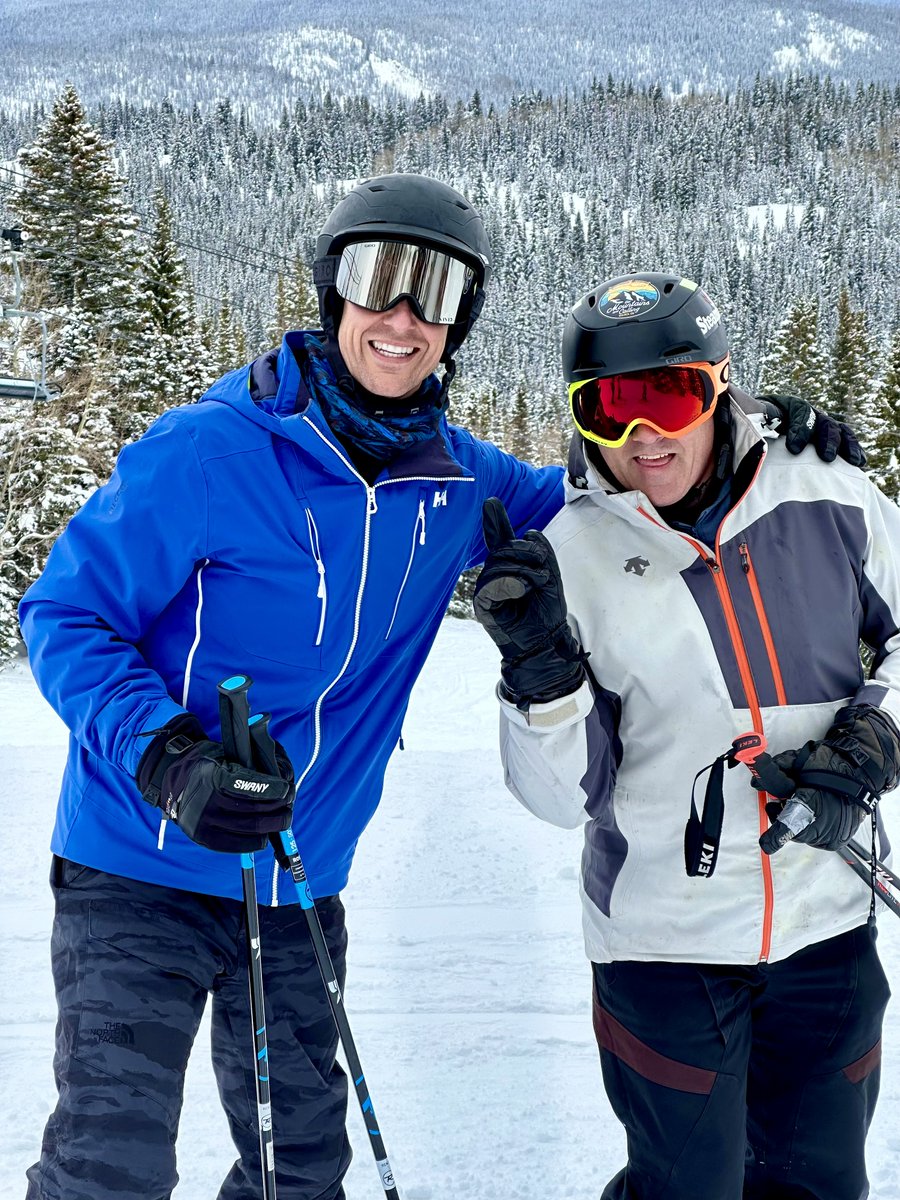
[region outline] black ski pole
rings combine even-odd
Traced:
[[[315,904],[292,830],[280,833],[283,850],[288,859],[290,871],[297,890],[300,904],[305,913],[314,950],[340,1040],[346,1057],[376,1164],[387,1200],[400,1200],[393,1174],[344,1007],[340,988]]]
[[[895,889],[900,888],[900,878],[895,874],[878,859],[873,859],[871,853],[852,839],[837,852],[850,867],[872,888],[873,892],[895,915],[900,916],[900,897]]]
[[[248,970],[250,1001],[254,1035],[255,1076],[263,1200],[276,1200],[274,1146],[259,924],[254,858],[252,853],[241,854],[241,862],[245,920],[248,943]],[[249,731],[249,704],[247,694],[251,681],[246,675],[235,675],[218,684],[221,732],[226,758],[248,767],[254,766]]]
[[[400,1200],[359,1057],[343,1004],[342,994],[333,963],[323,932],[320,919],[292,831],[288,829],[277,836],[281,843],[276,848],[280,862],[286,860],[297,891],[300,905],[304,912],[315,956],[350,1072],[381,1181],[387,1200]],[[268,731],[268,714],[258,714],[249,719],[249,737],[258,747],[264,759],[267,753],[267,744],[271,741]]]

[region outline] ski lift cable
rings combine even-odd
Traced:
[[[236,264],[245,266],[277,276],[283,273],[270,266],[228,254],[222,251],[173,238],[173,243],[179,246],[195,250],[202,254]],[[45,201],[38,201],[38,205],[46,211],[58,213],[64,211],[60,206],[51,204]],[[137,236],[150,238],[154,236],[152,232],[138,228],[131,231]],[[15,189],[15,185],[7,185],[0,181],[0,189],[7,188]],[[77,208],[69,211],[78,212]]]
[[[45,247],[29,243],[29,248],[32,253],[49,256],[53,258],[62,259],[93,267],[114,277],[121,277],[121,268],[108,260],[93,258],[89,259],[78,255],[74,252],[58,248]],[[211,296],[191,286],[191,295],[208,301],[213,304],[221,304],[222,297]],[[4,186],[0,181],[0,189]]]
[[[3,165],[0,169],[0,174],[13,175],[25,181],[38,184],[43,183],[38,178],[16,168]],[[274,251],[268,251],[271,257],[280,261],[291,267],[295,265],[295,259],[278,253]],[[80,195],[75,189],[57,185],[55,189],[60,195],[73,197],[77,199]],[[229,244],[246,249],[255,249],[251,244],[231,237]],[[137,216],[148,223],[152,223],[153,218],[133,207]],[[73,203],[73,211],[85,213],[90,215],[90,210]],[[179,225],[184,224],[184,218],[176,215],[175,223]],[[143,236],[153,236],[144,230],[139,230]],[[11,187],[16,188],[16,184]]]
[[[243,259],[208,246],[203,246],[173,238],[174,244],[237,263],[278,275],[283,274],[267,264],[253,262],[249,259]],[[31,184],[41,184],[41,180],[12,167],[1,167],[0,175],[13,175]],[[38,196],[36,203],[49,211],[59,212],[63,211],[60,205],[55,205]],[[296,261],[271,250],[270,256],[292,269]],[[0,187],[11,193],[19,191],[19,186],[10,181],[0,178]],[[95,213],[81,205],[71,204],[70,211],[93,217]],[[151,230],[138,227],[131,231],[142,238],[155,238]],[[54,190],[64,196],[79,196],[71,188],[59,187]],[[153,219],[137,209],[133,209],[140,220],[149,222]],[[248,247],[248,243],[232,239],[231,245]],[[182,218],[175,216],[174,226],[182,226]]]
[[[42,180],[12,167],[0,167],[0,174],[13,175],[27,182],[41,184]],[[63,197],[79,198],[81,194],[70,188],[57,186],[54,190]],[[271,257],[282,262],[287,266],[293,267],[296,261],[271,250]],[[94,215],[92,211],[74,202],[70,207],[70,211],[90,216]],[[131,209],[139,219],[147,223],[152,223],[153,218],[135,208]],[[35,202],[53,211],[62,211],[61,207],[55,206],[39,197]],[[155,236],[152,231],[139,227],[132,230],[135,234],[145,237]],[[194,249],[200,249],[207,253],[230,257],[210,247],[189,246]],[[17,191],[19,186],[7,180],[0,179],[0,186],[4,186],[11,191]],[[271,271],[273,267],[263,264],[251,262],[246,264],[258,269]],[[232,238],[230,244],[251,249],[249,244]],[[175,215],[174,225],[183,225],[183,219]],[[188,245],[173,237],[173,243],[177,245]],[[234,261],[244,261],[232,255]]]
[[[64,259],[70,262],[89,266],[113,278],[121,278],[121,273],[119,268],[108,260],[98,259],[88,259],[78,255],[73,251],[37,246],[32,246],[32,251],[58,259]],[[222,296],[214,297],[191,287],[191,295],[206,300],[213,304],[221,305]]]

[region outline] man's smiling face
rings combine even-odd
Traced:
[[[708,478],[713,467],[714,421],[710,419],[680,438],[669,438],[642,424],[637,425],[623,446],[614,448],[602,446],[598,448],[607,465],[626,490],[638,490],[644,493],[656,508],[666,507],[680,501],[691,488]]]
[[[400,400],[412,396],[438,365],[446,345],[448,326],[428,323],[416,317],[407,300],[402,300],[386,311],[375,312],[345,301],[338,330],[338,343],[344,361],[353,377],[369,392],[390,399]]]

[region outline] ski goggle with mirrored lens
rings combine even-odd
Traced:
[[[475,272],[463,261],[447,253],[424,245],[399,241],[367,241],[349,244],[341,253],[334,282],[337,292],[343,299],[372,311],[385,311],[402,299],[407,299],[418,317],[428,323],[446,325],[465,319],[471,308],[474,292]]]
[[[715,365],[702,363],[646,370],[574,382],[568,389],[573,418],[577,428],[585,437],[603,446],[622,447],[636,425],[645,424],[665,437],[680,438],[712,416],[718,395],[727,387],[729,361],[727,357]]]

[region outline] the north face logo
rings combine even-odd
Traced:
[[[98,1042],[113,1045],[133,1045],[135,1041],[133,1029],[130,1025],[121,1022],[107,1021],[103,1027],[95,1027],[87,1031],[94,1036]]]

